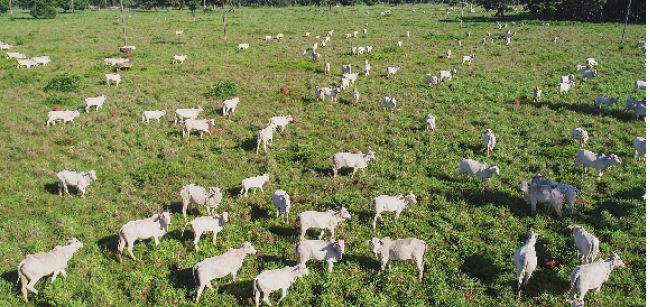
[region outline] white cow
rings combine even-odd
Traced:
[[[260,292],[263,296],[262,300],[270,306],[272,306],[269,300],[269,295],[274,291],[282,289],[282,297],[277,301],[278,305],[287,294],[287,290],[298,278],[309,275],[307,267],[301,264],[299,264],[293,267],[286,266],[285,268],[279,269],[262,271],[254,280],[253,285],[253,294],[255,297],[255,306],[259,307]]]
[[[17,272],[19,281],[21,281],[21,292],[24,298],[24,302],[28,305],[27,292],[28,291],[38,295],[38,291],[33,286],[43,277],[52,274],[51,282],[54,282],[59,273],[65,278],[67,278],[67,274],[65,270],[68,262],[76,251],[83,247],[83,243],[75,238],[66,238],[66,246],[56,246],[52,251],[28,255],[18,266]]]
[[[66,122],[70,121],[74,124],[74,118],[80,115],[79,111],[75,110],[76,111],[52,111],[48,112],[48,119],[46,125],[47,126],[49,126],[51,122],[54,126],[57,120],[62,120],[64,124],[64,126]]]
[[[179,62],[183,65],[187,57],[187,55],[174,55],[173,64]]]
[[[165,235],[168,231],[168,226],[171,225],[171,215],[168,211],[161,214],[156,214],[149,218],[140,220],[131,221],[122,226],[119,231],[119,241],[118,245],[119,259],[120,265],[122,262],[122,256],[125,245],[128,245],[127,250],[133,260],[138,260],[133,254],[133,245],[135,241],[140,241],[154,237],[155,246],[159,245],[159,238]]]
[[[225,100],[222,104],[222,113],[224,116],[228,114],[229,112],[232,113],[234,112],[240,101],[239,97],[235,97],[235,98],[227,100]]]
[[[118,86],[121,81],[121,76],[118,74],[105,74],[107,87],[108,86],[110,86],[110,82],[112,81],[116,83],[117,87]]]
[[[89,172],[81,173],[64,170],[57,174],[58,182],[59,196],[62,197],[62,188],[68,196],[70,195],[67,187],[68,185],[75,186],[82,192],[81,198],[85,198],[85,191],[86,187],[90,185],[91,182],[97,180],[96,173],[94,169]]]
[[[217,235],[225,226],[225,225],[229,220],[229,212],[224,212],[220,215],[199,217],[190,222],[187,222],[184,227],[182,232],[182,236],[188,225],[191,226],[194,232],[194,239],[195,251],[199,251],[198,243],[203,233],[209,232],[213,232],[213,239],[212,241],[213,245],[216,245],[216,239]]]
[[[385,270],[386,264],[390,268],[392,259],[401,261],[410,260],[414,260],[419,270],[419,280],[422,280],[424,269],[424,255],[427,250],[427,245],[425,241],[416,238],[400,239],[395,240],[385,237],[381,240],[375,237],[367,242],[372,245],[372,250],[375,255],[381,262],[381,271]]]
[[[193,267],[193,275],[196,281],[199,286],[195,303],[198,303],[200,297],[206,285],[209,289],[214,290],[214,289],[211,283],[212,279],[221,278],[231,274],[234,283],[236,280],[237,271],[242,267],[244,258],[249,254],[256,254],[257,252],[247,240],[239,248],[235,249],[231,248],[221,255],[205,259],[197,264]]]
[[[88,113],[89,108],[93,106],[96,106],[96,111],[97,111],[102,108],[103,104],[106,100],[108,98],[104,95],[100,95],[102,96],[94,97],[89,97],[85,99],[85,112]]]
[[[406,195],[399,195],[393,196],[385,195],[381,195],[373,199],[373,204],[375,208],[376,214],[373,221],[373,229],[377,228],[376,227],[376,221],[378,217],[383,223],[383,219],[381,215],[382,212],[396,212],[395,219],[396,221],[399,217],[400,213],[408,207],[406,206],[412,205],[417,203],[416,196],[412,193]]]
[[[146,120],[148,124],[150,119],[155,119],[159,122],[160,122],[160,118],[165,115],[166,115],[166,111],[164,110],[161,111],[157,110],[155,111],[144,111],[143,114],[142,121],[144,122]]]

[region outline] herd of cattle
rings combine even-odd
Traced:
[[[253,280],[253,293],[257,307],[261,293],[264,301],[270,306],[269,293],[282,289],[281,301],[286,295],[288,289],[298,278],[309,274],[306,264],[310,259],[327,261],[329,271],[344,254],[346,242],[335,239],[334,229],[352,216],[344,207],[323,212],[307,211],[298,214],[296,223],[300,233],[300,242],[296,245],[297,266],[264,271]],[[573,225],[568,228],[573,230],[575,246],[582,255],[582,265],[576,267],[571,275],[571,293],[576,292],[573,299],[568,301],[574,306],[583,306],[585,293],[592,288],[598,292],[613,269],[625,266],[620,257],[613,252],[608,259],[596,259],[599,252],[599,239],[578,225]],[[223,189],[216,187],[205,188],[194,185],[186,185],[180,190],[183,218],[187,220],[187,211],[195,204],[206,208],[208,216],[198,217],[184,225],[183,232],[189,227],[193,230],[195,251],[199,251],[198,243],[204,233],[213,232],[212,242],[216,245],[217,234],[229,223],[229,213],[212,214],[223,198]],[[71,237],[65,246],[56,246],[52,251],[29,255],[18,266],[19,279],[22,283],[21,292],[27,304],[27,291],[38,294],[34,286],[40,278],[52,274],[52,282],[60,274],[66,278],[67,262],[77,250],[83,247],[83,243]],[[233,282],[246,256],[257,252],[250,242],[243,242],[239,248],[232,248],[223,254],[205,259],[194,266],[193,271],[198,287],[196,298],[197,303],[205,287],[213,289],[211,280],[231,275]],[[571,185],[555,183],[538,174],[529,182],[520,181],[523,198],[531,207],[531,214],[535,214],[537,204],[552,204],[558,216],[562,217],[562,204],[568,203],[571,215],[580,191]],[[414,260],[419,271],[419,279],[423,280],[424,256],[427,250],[427,242],[416,238],[398,239],[376,238],[369,239],[374,254],[381,262],[381,271],[394,260]],[[119,262],[122,263],[122,254],[125,247],[133,260],[137,260],[132,251],[135,241],[153,238],[156,245],[169,230],[171,223],[171,213],[165,212],[146,219],[128,222],[119,229]],[[531,231],[527,242],[514,254],[513,261],[516,268],[519,294],[522,286],[526,285],[537,265],[535,246],[538,234]],[[375,230],[377,218],[383,222],[382,212],[395,212],[395,220],[409,206],[417,203],[416,195],[412,193],[406,195],[380,195],[373,199],[375,214],[371,227]],[[332,156],[334,177],[343,168],[352,168],[352,177],[359,169],[364,170],[377,156],[370,150],[365,153],[340,152]],[[210,133],[214,126],[214,119],[196,120],[197,116],[204,111],[201,107],[176,110],[174,124],[179,121],[184,124],[183,137],[193,130]],[[613,165],[621,163],[616,154],[604,155],[582,149],[577,153],[574,167],[582,165],[586,174],[586,167],[596,168],[599,176]],[[68,185],[76,186],[84,198],[86,188],[97,179],[95,171],[79,173],[65,170],[58,173],[59,195],[64,191],[68,194]],[[499,167],[470,159],[462,159],[456,175],[475,175],[481,180],[499,176]],[[352,64],[342,65],[342,79],[338,88],[316,87],[316,98],[322,100],[327,94],[334,103],[339,95],[358,79],[359,73],[352,73]],[[271,145],[274,131],[296,120],[291,115],[271,117],[267,127],[258,131],[257,154],[261,144],[265,150]],[[275,190],[271,197],[278,217],[282,216],[288,221],[292,198],[285,190]],[[251,189],[264,191],[263,186],[271,179],[267,174],[242,180],[241,194],[245,196]],[[51,61],[49,57],[37,57],[30,59],[19,53],[8,53],[6,58],[18,58],[18,67],[44,65]],[[80,115],[79,111],[48,111],[47,127],[60,119],[64,124]],[[583,79],[594,79],[597,72],[591,68],[599,64],[592,58],[588,58],[585,66],[579,65],[575,70],[582,73]],[[458,71],[452,68],[437,75],[426,74],[428,85],[435,85],[454,76]],[[628,99],[626,109],[634,110],[638,118],[645,115],[645,101]],[[561,76],[557,89],[559,94],[565,94],[574,84],[574,75]],[[488,158],[497,143],[492,129],[487,129],[483,139]],[[99,111],[108,97],[102,96],[86,98],[85,113],[93,106]],[[125,59],[107,58],[104,64],[117,65],[117,71],[131,67],[133,62]],[[165,110],[143,111],[142,121],[159,120],[167,114]],[[572,139],[577,139],[584,149],[589,135],[583,128],[575,128],[571,134]],[[235,111],[240,100],[236,97],[222,103],[222,112],[224,116]],[[645,138],[637,137],[634,141],[635,158],[645,157]],[[307,229],[322,229],[318,240],[304,240]],[[352,47],[351,55],[372,53],[372,46]],[[380,105],[394,110],[397,104],[396,99],[384,96]],[[426,130],[436,130],[435,117],[430,114],[425,118]],[[604,104],[608,107],[618,99],[598,96],[595,105]],[[119,85],[121,78],[119,74],[106,74],[106,83],[110,86],[111,81]],[[303,52],[311,49],[314,61],[323,57],[315,51],[319,46],[318,42]],[[334,31],[328,31],[320,44],[323,48],[331,39]],[[462,63],[472,64],[475,54],[462,56]],[[500,36],[509,46],[512,35],[509,30]],[[397,73],[399,66],[386,68],[387,78]],[[538,87],[533,90],[534,101],[540,101],[542,90]],[[352,102],[358,102],[360,94],[355,87],[352,93]],[[362,65],[365,75],[369,75],[370,65],[366,59]],[[637,81],[634,88],[645,90],[645,81]],[[174,56],[174,62],[185,63],[186,56]],[[330,240],[321,240],[326,229],[332,234]],[[354,39],[359,31],[346,34],[346,39]],[[325,73],[330,73],[331,62],[324,65]],[[239,44],[238,49],[248,49],[250,44]],[[449,48],[443,56],[452,57]],[[183,35],[183,30],[176,30],[175,35]],[[284,34],[277,34],[276,39],[284,38]],[[461,46],[460,40],[456,39],[454,44]],[[402,48],[402,41],[398,41],[397,47]]]

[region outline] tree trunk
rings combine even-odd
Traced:
[[[625,40],[625,38],[627,26],[629,14],[630,9],[632,0],[630,0],[628,5],[627,12],[625,20],[624,31],[623,29],[621,44],[623,44]]]
[[[127,36],[126,27],[125,17],[123,4],[123,0],[120,0],[120,4],[122,17],[123,30],[124,42],[124,46],[128,46]]]
[[[203,0],[203,8],[205,11],[206,7],[206,0]]]
[[[224,39],[226,43],[227,41],[227,30],[226,23],[225,10],[224,6],[225,0],[223,0],[221,1],[222,7],[222,17],[223,21]]]
[[[10,16],[13,16],[12,5],[12,0],[9,0],[9,4]]]
[[[74,0],[71,0],[71,11],[73,15],[74,13]]]

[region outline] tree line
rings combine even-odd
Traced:
[[[515,6],[524,7],[523,19],[556,20],[569,20],[591,22],[619,22],[623,21],[627,12],[628,5],[630,5],[629,22],[646,24],[645,16],[646,0],[500,0],[476,0],[474,7],[481,6],[486,9],[494,11],[496,17],[502,17],[504,12],[512,11]],[[191,10],[204,9],[208,11],[221,6],[222,2],[231,7],[245,6],[252,7],[320,6],[341,5],[345,6],[362,5],[388,4],[392,5],[426,3],[446,3],[452,6],[460,6],[460,0],[299,0],[124,0],[125,7],[144,9],[168,9]],[[83,10],[91,6],[99,8],[120,6],[118,0],[0,0],[0,13],[5,13],[9,8],[10,1],[13,8],[27,9],[34,18],[55,18],[57,8],[68,12],[74,4],[74,10]]]

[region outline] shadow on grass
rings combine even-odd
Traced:
[[[537,268],[532,276],[527,286],[522,289],[522,296],[531,297],[537,297],[544,294],[559,295],[564,295],[569,290],[570,286],[569,281],[563,279],[558,276],[558,273],[551,269],[541,269]],[[517,288],[517,282],[515,278],[513,285],[513,290],[516,294]]]
[[[179,228],[168,232],[167,233],[166,235],[168,239],[172,239],[182,242],[183,240],[182,235],[184,234],[180,231],[183,229]]]
[[[636,116],[634,112],[626,112],[615,110],[597,109],[593,104],[589,103],[568,103],[562,102],[558,103],[544,102],[530,102],[537,107],[546,106],[553,111],[557,111],[563,109],[587,115],[600,116],[609,116],[617,119],[621,121],[636,121]]]
[[[369,257],[364,255],[353,255],[345,254],[340,262],[347,263],[358,263],[360,267],[364,270],[376,271],[378,272],[380,270],[381,264],[378,259]],[[335,270],[336,268],[336,263],[335,264]],[[370,248],[370,245],[367,246]]]
[[[48,183],[44,185],[44,187],[45,191],[49,193],[54,195],[58,195],[59,191],[58,187],[58,183]],[[63,194],[63,191],[62,192]]]
[[[269,226],[269,232],[275,235],[283,237],[292,237],[296,236],[297,232],[296,228],[292,226],[288,223],[284,223],[286,224],[282,226]]]
[[[251,218],[254,222],[255,221],[259,219],[270,218],[269,211],[257,204],[250,203],[251,211]]]
[[[493,282],[496,277],[501,273],[500,269],[494,265],[494,261],[485,257],[485,255],[477,253],[472,255],[466,259],[461,267],[461,271],[465,272],[469,276],[479,279],[482,284],[488,284]]]
[[[174,203],[170,203],[167,207],[167,210],[172,213],[178,213],[182,215],[182,212],[183,206],[182,202],[172,202]],[[190,210],[188,207],[188,212],[187,212],[189,215]],[[195,204],[194,206],[196,206]]]
[[[17,280],[19,279],[18,272],[17,270],[13,270],[5,272],[1,276],[1,278],[8,282],[8,284],[13,285],[11,286],[15,285]]]
[[[222,292],[234,296],[237,300],[240,306],[251,306],[253,303],[251,294],[253,293],[253,280],[241,280],[233,282],[229,280],[221,286]]]
[[[257,146],[257,138],[252,138],[242,142],[239,144],[239,148],[244,149],[242,150],[249,151],[256,150]],[[262,151],[263,152],[264,152],[263,148]]]
[[[103,238],[97,241],[97,246],[100,247],[100,250],[105,259],[110,260],[119,261],[117,249],[119,241],[119,236],[115,234],[116,235],[110,235]]]
[[[195,280],[193,273],[193,267],[189,268],[173,271],[175,270],[170,270],[174,273],[169,274],[167,278],[174,288],[179,289],[181,288],[186,289],[192,289],[198,287],[198,285]]]
[[[373,220],[375,215],[371,212],[366,210],[361,210],[357,211],[347,208],[350,214],[357,217],[360,223],[369,223],[363,225],[369,225],[372,221]],[[378,223],[381,223],[381,220],[378,219]],[[391,217],[390,212],[388,216],[389,218]]]
[[[519,217],[525,217],[529,216],[529,212],[530,206],[526,204],[523,198],[513,196],[507,193],[491,188],[489,185],[484,187],[483,186],[475,187],[473,186],[475,183],[469,181],[461,186],[460,193],[445,192],[446,199],[453,201],[458,201],[459,197],[472,206],[480,207],[491,204],[508,207],[513,214]],[[545,210],[541,204],[538,208],[538,214],[543,213]]]

